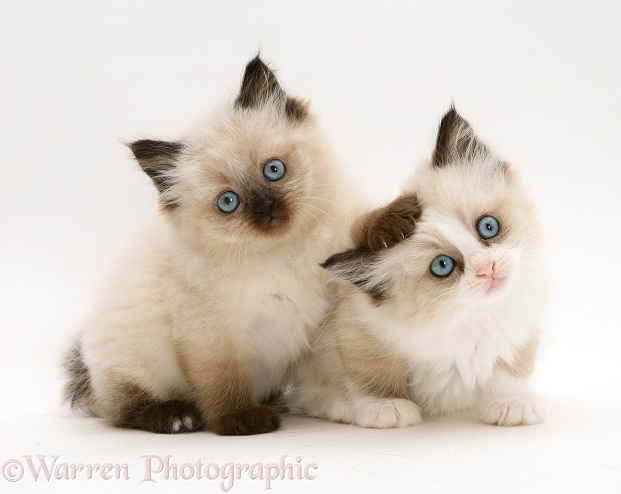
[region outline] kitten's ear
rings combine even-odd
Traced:
[[[376,252],[393,246],[407,238],[413,234],[418,220],[422,213],[422,207],[415,193],[408,193],[398,197],[387,205],[370,212],[360,218],[352,228],[351,235],[355,245]]]
[[[483,142],[479,140],[470,124],[462,117],[457,112],[453,106],[442,118],[439,128],[435,149],[433,153],[432,162],[433,167],[442,167],[452,162],[457,161],[469,160],[478,156],[485,156],[491,154],[490,150]]]
[[[277,107],[281,107],[289,119],[294,120],[303,120],[308,114],[308,105],[303,101],[296,98],[288,97],[285,92],[281,87],[273,71],[257,56],[249,62],[246,67],[241,86],[240,92],[235,101],[235,106],[242,109],[255,108],[259,108],[269,102],[273,104]]]
[[[364,292],[369,294],[378,303],[386,298],[386,288],[384,283],[379,281],[375,280],[373,275],[377,262],[377,254],[365,248],[356,248],[335,254],[326,260],[321,266],[328,270],[338,278],[345,281],[351,282]]]
[[[176,166],[178,157],[183,147],[182,143],[165,141],[147,140],[138,140],[128,145],[143,170],[152,180],[159,192],[165,207],[172,207],[175,205],[171,201],[161,196],[171,187],[171,181],[168,173]]]

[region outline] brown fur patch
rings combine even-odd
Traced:
[[[76,340],[74,344],[67,353],[64,360],[63,365],[68,376],[68,381],[65,387],[64,394],[64,400],[70,403],[72,410],[83,409],[88,411],[92,408],[93,394],[91,383],[90,374],[84,362],[82,354],[82,349],[80,341]]]
[[[308,116],[309,112],[309,107],[308,103],[297,98],[287,97],[285,108],[285,111],[288,118],[293,121],[302,121]]]
[[[118,418],[115,422],[115,426],[143,430],[156,433],[172,434],[196,431],[203,429],[205,425],[199,410],[195,404],[184,400],[169,400],[163,401],[152,398],[148,393],[136,385],[128,384],[125,389],[128,401],[122,408]]]
[[[287,197],[287,189],[269,189],[256,186],[248,190],[249,199],[244,209],[247,218],[251,225],[261,233],[270,234],[278,232],[284,232],[290,224],[291,209]]]
[[[260,107],[267,101],[271,99],[285,101],[285,94],[278,82],[276,76],[262,60],[258,55],[246,65],[239,94],[235,101],[235,106],[243,109]]]
[[[129,146],[138,162],[147,175],[151,178],[156,187],[161,194],[170,188],[171,184],[170,180],[166,173],[176,166],[176,160],[184,145],[177,142],[173,142],[149,140],[140,140],[132,143]],[[174,203],[168,201],[162,203],[163,207],[170,209],[178,206]]]
[[[214,351],[207,362],[200,347],[180,344],[178,355],[186,378],[193,389],[196,402],[209,428],[220,435],[244,435],[271,432],[279,427],[280,421],[277,411],[271,407],[261,405],[255,400],[251,360],[237,353],[235,349],[222,342],[222,351]]]
[[[435,149],[432,158],[432,164],[436,167],[443,167],[456,160],[467,160],[478,154],[489,154],[490,152],[486,145],[479,140],[476,136],[473,129],[467,121],[457,113],[454,107],[452,107],[444,116],[441,121],[438,132]]]
[[[533,339],[520,348],[511,363],[508,363],[503,360],[498,361],[500,366],[511,375],[518,377],[528,377],[533,373],[535,366],[538,349],[538,339]]]
[[[342,337],[337,344],[337,348],[344,370],[361,391],[369,395],[381,398],[408,398],[407,386],[408,374],[408,367],[406,361],[388,352],[382,344],[370,335],[366,334],[362,326],[354,333],[347,333],[346,339]]]
[[[255,407],[229,412],[222,415],[213,420],[210,424],[211,429],[218,435],[251,435],[271,432],[279,428],[281,420],[278,411],[274,408],[264,405],[260,405]]]
[[[386,298],[387,292],[387,287],[382,283],[371,284],[369,281],[369,275],[374,265],[376,254],[371,251],[367,248],[357,248],[341,252],[333,255],[321,264],[322,267],[330,271],[340,278],[354,284],[362,291],[370,295],[373,300],[379,304]]]
[[[239,94],[235,101],[235,106],[241,109],[258,108],[268,101],[272,101],[277,103],[281,103],[284,113],[289,120],[293,122],[304,120],[308,115],[308,104],[305,102],[296,98],[288,97],[280,85],[273,71],[257,56],[247,64],[243,78]]]
[[[422,208],[415,194],[408,194],[397,198],[389,204],[365,215],[358,220],[352,228],[352,238],[356,247],[367,248],[374,252],[391,247],[413,234],[416,222],[422,213]]]

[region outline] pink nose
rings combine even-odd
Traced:
[[[482,277],[494,278],[496,271],[495,261],[494,263],[493,261],[488,263],[483,264],[477,269],[476,274],[477,276]]]

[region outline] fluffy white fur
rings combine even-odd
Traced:
[[[528,381],[534,362],[546,292],[541,230],[532,202],[513,168],[493,155],[474,135],[470,126],[452,110],[443,121],[434,159],[417,171],[404,188],[402,196],[415,198],[422,211],[407,238],[388,249],[373,253],[365,247],[349,253],[357,255],[355,265],[344,260],[328,266],[342,281],[337,305],[315,338],[312,350],[299,368],[297,383],[287,403],[295,411],[336,421],[350,422],[365,427],[401,427],[419,423],[422,416],[435,416],[474,408],[485,423],[504,425],[534,424],[544,420],[543,405],[531,390]],[[501,222],[499,238],[484,242],[476,232],[477,219],[491,214]],[[446,279],[435,278],[430,271],[431,260],[440,254],[452,256],[459,267]],[[484,275],[493,264],[498,282]],[[368,295],[376,288],[384,293],[380,301]]]

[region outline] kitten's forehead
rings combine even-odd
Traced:
[[[439,245],[453,246],[459,249],[462,254],[466,255],[480,248],[480,243],[475,237],[471,228],[466,219],[462,217],[447,214],[432,208],[424,211],[417,229],[415,236],[419,241],[423,241],[427,243]]]
[[[207,182],[214,185],[230,181],[241,184],[249,179],[248,172],[261,177],[261,166],[271,159],[291,160],[295,161],[299,150],[308,147],[308,141],[314,138],[314,127],[310,118],[307,125],[293,125],[279,113],[267,111],[241,113],[225,107],[195,127],[185,140],[189,144],[188,155],[195,165],[196,172],[205,177]]]
[[[499,166],[498,162],[489,159],[477,162],[437,168],[425,167],[413,176],[405,190],[415,190],[425,209],[434,209],[440,212],[444,211],[450,215],[460,217],[464,220],[471,221],[476,220],[471,216],[489,213],[500,203],[504,202],[507,197],[513,194],[512,173],[510,169],[505,170]]]

